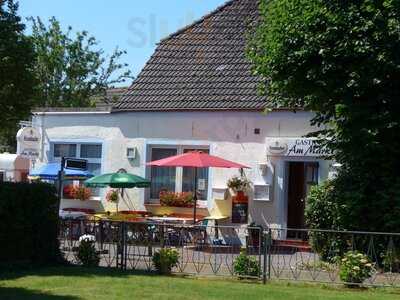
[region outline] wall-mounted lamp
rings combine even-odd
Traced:
[[[134,147],[130,148],[127,148],[127,150],[126,155],[128,160],[132,160],[136,158],[136,148]]]
[[[268,168],[268,164],[266,163],[258,163],[258,165],[261,175],[263,176],[267,175]]]

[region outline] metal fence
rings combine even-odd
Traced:
[[[152,257],[155,252],[164,247],[174,247],[179,253],[179,264],[172,272],[200,275],[212,275],[231,276],[235,275],[234,268],[234,262],[242,250],[261,266],[263,249],[261,248],[263,233],[260,228],[242,228],[227,226],[189,226],[172,224],[142,223],[103,221],[71,220],[62,220],[60,226],[59,240],[62,253],[65,259],[74,264],[78,263],[77,256],[77,251],[79,244],[79,237],[85,234],[96,236],[95,246],[101,258],[99,266],[114,267],[126,270],[132,269],[149,271],[153,270]],[[264,271],[260,270],[257,278],[261,278]]]
[[[400,233],[392,233],[320,230],[277,228],[268,230],[268,237],[270,241],[267,251],[268,259],[268,278],[294,281],[307,281],[329,283],[344,283],[340,278],[340,267],[344,255],[350,251],[352,254],[359,253],[364,254],[372,267],[369,275],[362,284],[368,286],[400,286]]]
[[[340,277],[340,265],[344,254],[349,251],[356,251],[368,256],[368,262],[372,264],[372,271],[362,284],[369,286],[400,286],[400,234],[392,233],[357,232],[321,230],[274,228],[264,232],[259,227],[217,226],[202,226],[150,223],[138,223],[107,221],[61,220],[59,237],[61,250],[66,260],[77,265],[77,251],[80,235],[89,234],[96,237],[95,246],[101,258],[100,266],[118,268],[125,270],[153,270],[152,257],[155,252],[164,247],[174,247],[179,253],[179,264],[172,272],[199,275],[235,276],[234,263],[242,250],[253,260],[257,262],[260,272],[255,278],[265,282],[272,279],[342,284]]]

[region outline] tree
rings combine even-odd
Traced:
[[[18,127],[18,122],[29,117],[31,109],[35,104],[35,90],[36,82],[34,74],[34,65],[35,55],[33,46],[29,38],[24,35],[25,25],[21,22],[21,18],[17,15],[18,5],[11,0],[0,0],[0,145],[10,145],[5,150],[12,150],[16,143],[15,137]]]
[[[268,96],[268,100],[272,107],[301,108],[316,112],[311,124],[324,126],[316,134],[335,152],[335,159],[343,165],[334,184],[338,200],[348,207],[348,214],[342,218],[347,229],[397,231],[400,225],[400,179],[399,175],[400,164],[400,0],[351,0],[347,1],[335,0],[262,0],[260,5],[261,21],[249,45],[248,55],[254,64],[254,72],[267,80],[263,90]]]
[[[128,64],[118,63],[119,60],[126,52],[116,48],[110,57],[105,57],[103,51],[95,48],[98,44],[96,39],[89,35],[87,31],[77,32],[74,38],[72,35],[72,28],[69,26],[67,31],[63,32],[58,21],[54,17],[50,19],[48,27],[38,17],[29,19],[32,24],[32,39],[34,43],[37,59],[35,67],[35,71],[39,80],[38,93],[38,101],[42,106],[59,107],[82,107],[93,106],[93,96],[105,95],[106,89],[115,84],[123,82],[131,77],[130,71],[125,69]],[[120,74],[115,75],[116,71]]]

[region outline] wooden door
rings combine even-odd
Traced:
[[[289,171],[288,194],[288,203],[287,226],[289,228],[304,228],[304,224],[305,194],[306,190],[305,181],[305,164],[302,162],[289,162]]]
[[[306,204],[306,199],[311,187],[314,185],[318,184],[318,176],[319,164],[316,162],[289,162],[289,172],[288,195],[288,212],[287,227],[295,229],[298,228],[305,228],[306,224],[305,223],[304,213]]]

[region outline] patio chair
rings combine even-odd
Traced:
[[[200,247],[205,245],[208,244],[208,235],[207,231],[209,220],[207,219],[202,219],[198,224],[193,227],[192,234],[191,233],[192,240],[196,247]]]

